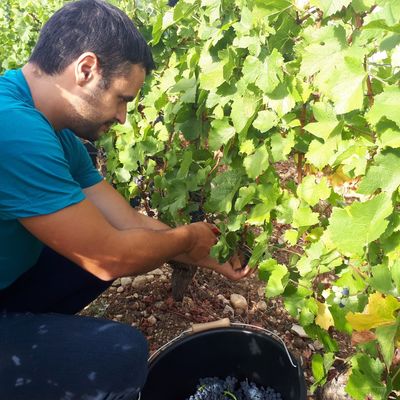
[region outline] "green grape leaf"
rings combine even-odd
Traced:
[[[186,121],[182,123],[177,123],[176,126],[183,134],[186,139],[189,140],[193,140],[197,139],[200,135],[202,131],[202,122],[195,118],[191,118]]]
[[[365,12],[366,11],[370,10],[372,6],[376,4],[376,0],[352,0],[352,6],[357,13]]]
[[[353,0],[311,0],[310,3],[315,6],[321,9],[323,12],[325,16],[330,16],[341,10],[342,10],[343,7],[347,7],[351,2]]]
[[[332,122],[337,121],[336,113],[335,113],[334,109],[330,103],[326,102],[317,102],[312,104],[312,108],[313,114],[315,118],[318,122],[325,122],[323,121]]]
[[[267,282],[265,290],[266,297],[272,297],[277,296],[283,293],[288,282],[289,274],[287,267],[281,264],[279,264],[273,259],[262,261],[258,267],[260,279],[261,279]]]
[[[234,171],[227,171],[218,175],[213,179],[211,183],[212,187],[211,193],[209,198],[205,205],[206,209],[212,212],[219,211],[229,213],[232,208],[232,203],[233,199],[237,192],[240,186],[242,178],[241,172],[236,170]]]
[[[255,185],[245,187],[241,187],[239,191],[239,196],[235,203],[235,209],[236,211],[240,211],[248,204],[254,199],[256,193],[256,189]]]
[[[177,174],[177,178],[182,179],[183,179],[187,178],[189,171],[191,165],[193,160],[193,153],[190,151],[186,151],[183,156],[182,162]]]
[[[380,346],[382,355],[386,365],[389,370],[393,360],[395,345],[395,341],[399,328],[399,318],[398,318],[395,325],[388,326],[378,327],[375,332],[378,342]]]
[[[311,37],[310,44],[304,48],[304,50],[301,55],[302,59],[300,71],[300,75],[305,76],[311,76],[323,72],[325,77],[329,77],[331,73],[335,70],[335,66],[341,63],[343,59],[343,51],[347,48],[346,38],[346,34],[342,26],[326,26],[314,31]],[[329,60],[329,65],[327,65],[327,60]]]
[[[227,144],[230,139],[235,136],[235,129],[229,124],[229,119],[225,117],[224,119],[220,120],[214,120],[211,124],[211,129],[209,135],[209,142],[210,150],[218,150],[222,145]]]
[[[214,90],[225,82],[224,73],[224,62],[217,62],[215,63],[211,63],[207,65],[202,70],[199,77],[200,88],[206,90]]]
[[[337,114],[343,114],[355,110],[362,109],[364,97],[364,85],[366,78],[366,73],[363,66],[363,53],[359,57],[345,56],[342,64],[337,67],[325,82],[320,87],[324,92],[335,104],[335,110]],[[354,53],[353,47],[349,52]]]
[[[377,265],[371,268],[372,272],[372,276],[369,281],[371,286],[378,291],[385,294],[393,294],[395,287],[392,281],[391,273],[387,265],[383,264]]]
[[[384,366],[378,359],[374,359],[365,354],[358,354],[351,359],[352,368],[352,372],[349,378],[349,380],[346,386],[346,392],[356,400],[364,400],[369,396],[373,396],[372,399],[380,400],[386,398],[386,385],[381,381],[381,377],[384,370]]]
[[[236,96],[232,104],[231,117],[235,128],[237,133],[240,133],[249,127],[255,114],[257,110],[257,106],[258,102],[254,97],[248,96]]]
[[[288,155],[289,155],[295,144],[295,135],[294,130],[290,130],[288,134],[284,137],[281,133],[276,133],[271,136],[271,152],[272,162],[276,162],[286,160]]]
[[[250,155],[251,154],[255,151],[255,148],[253,140],[247,139],[248,140],[244,140],[240,145],[240,152],[244,154]]]
[[[272,93],[268,94],[267,99],[267,103],[270,108],[276,112],[279,117],[281,117],[290,112],[295,106],[296,102],[294,97],[289,86],[285,83],[280,83],[277,87]]]
[[[336,281],[336,285],[342,287],[347,287],[351,293],[356,293],[364,291],[367,286],[367,283],[363,277],[362,277],[353,270],[354,269],[350,267],[345,269],[339,274],[340,278]]]
[[[297,194],[299,198],[303,200],[311,206],[316,205],[320,200],[324,200],[328,198],[331,194],[331,190],[329,187],[327,178],[323,177],[317,184],[316,177],[312,175],[308,175],[303,179],[302,183],[298,186],[297,190]]]
[[[180,97],[181,101],[185,103],[195,103],[196,99],[197,89],[197,82],[195,78],[191,78],[189,79],[182,79],[179,81],[170,89],[171,93],[176,92],[183,92]]]
[[[345,255],[362,255],[364,251],[364,247],[373,241],[379,238],[385,230],[389,223],[386,218],[392,213],[393,209],[391,199],[383,193],[370,200],[363,203],[356,202],[342,209],[338,208],[334,208],[330,219],[330,224],[327,230],[334,245]]]
[[[400,148],[400,130],[394,122],[387,120],[383,120],[378,123],[376,127],[378,138],[378,142],[379,146],[383,148],[387,147],[396,148]]]
[[[318,213],[312,212],[311,208],[307,205],[303,205],[305,206],[301,206],[294,212],[293,221],[293,227],[296,228],[311,226],[317,224],[319,221],[318,217]]]
[[[246,223],[253,225],[263,225],[265,221],[269,222],[271,208],[268,204],[260,203],[255,206],[252,210],[250,214],[248,220],[247,218]]]
[[[293,229],[289,229],[285,231],[284,238],[289,244],[293,246],[294,245],[297,243],[299,236],[299,232],[296,230]]]
[[[366,115],[367,121],[372,125],[376,125],[384,117],[396,123],[399,128],[400,126],[400,114],[398,109],[400,102],[400,88],[396,87],[386,87],[382,93],[375,96],[374,104]]]
[[[393,263],[390,268],[391,274],[393,280],[398,292],[400,292],[400,262],[397,257],[396,259]]]
[[[318,354],[314,354],[312,358],[312,363],[311,368],[312,366],[312,372],[315,379],[318,382],[322,381],[326,374],[323,361],[324,361],[324,359],[322,355]]]
[[[169,183],[173,189],[169,191],[169,195],[165,198],[162,206],[162,210],[169,211],[172,215],[176,215],[178,212],[186,206],[188,197],[188,191],[185,182],[177,179]]]
[[[311,324],[314,322],[315,318],[318,313],[318,306],[316,301],[314,298],[310,298],[304,300],[301,305],[300,315],[298,321],[299,319],[299,323],[303,326],[306,326]]]
[[[249,177],[255,179],[264,172],[268,168],[269,164],[269,156],[267,148],[264,146],[260,146],[253,154],[248,156],[244,158],[243,164]]]
[[[131,179],[131,175],[129,171],[127,169],[123,168],[117,168],[115,171],[116,178],[121,182],[129,182]]]
[[[260,72],[263,66],[262,62],[256,57],[255,57],[251,55],[247,56],[243,64],[242,72],[243,76],[243,80],[247,83],[255,83],[258,78],[260,74]]]
[[[264,62],[259,71],[258,77],[255,82],[256,86],[258,86],[263,92],[267,94],[273,92],[275,88],[279,85],[283,77],[282,67],[283,63],[283,58],[281,54],[274,48],[271,55],[267,56]]]
[[[334,361],[335,361],[335,357],[334,353],[327,353],[323,355],[317,354],[313,354],[311,366],[313,375],[316,381],[312,388],[314,388],[318,385],[322,385],[326,382],[327,378],[328,372],[332,366]]]
[[[373,194],[377,189],[381,189],[391,195],[400,185],[400,175],[398,172],[400,169],[400,149],[389,149],[376,155],[374,159],[374,164],[369,168],[365,177],[362,181],[357,192],[364,194]]]
[[[327,165],[331,165],[333,164],[340,140],[337,136],[326,139],[326,143],[322,143],[317,140],[313,140],[310,144],[308,151],[306,154],[306,159],[312,164],[319,169],[323,169]]]
[[[309,336],[319,340],[323,345],[326,352],[337,352],[338,350],[338,345],[336,341],[329,334],[329,333],[317,325],[312,324],[310,325],[304,327],[304,328],[306,332]]]
[[[307,124],[304,128],[307,131],[311,133],[315,136],[320,138],[326,141],[331,134],[334,135],[341,132],[342,128],[343,128],[343,124],[338,121],[333,120],[325,120],[327,121],[316,122]]]
[[[258,129],[261,132],[265,132],[269,131],[272,127],[276,126],[278,122],[278,119],[275,113],[271,111],[267,110],[263,110],[258,113],[257,118],[254,120],[253,124],[254,128]]]

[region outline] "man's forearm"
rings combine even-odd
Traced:
[[[88,198],[100,211],[113,227],[121,231],[141,228],[155,230],[168,230],[172,228],[157,219],[148,216],[139,212],[130,206],[128,202],[110,185],[106,182],[102,182],[94,186],[84,190]],[[189,264],[193,264],[193,260],[186,254],[182,253],[171,259]],[[201,266],[211,268],[217,261],[209,257]]]

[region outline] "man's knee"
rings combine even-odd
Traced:
[[[105,324],[99,328],[99,336],[108,336],[107,345],[103,352],[104,358],[103,365],[108,366],[109,372],[111,376],[115,376],[117,381],[119,380],[121,385],[128,382],[135,382],[135,387],[143,387],[147,376],[148,344],[146,339],[142,333],[131,326],[119,323],[110,322]],[[118,387],[118,382],[115,382]]]

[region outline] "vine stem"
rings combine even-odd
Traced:
[[[304,154],[300,153],[298,153],[297,168],[297,176],[298,183],[299,185],[302,181],[303,175],[303,168]],[[301,135],[305,134],[304,133],[304,127],[306,124],[306,105],[307,104],[303,103],[300,118],[301,128]]]
[[[372,107],[374,103],[374,96],[372,88],[371,78],[369,74],[367,77],[367,94],[369,101],[369,106]]]
[[[41,26],[42,24],[42,22],[32,13],[27,14],[37,23]]]
[[[301,17],[302,18],[298,17],[296,22],[300,25],[310,17],[314,14],[318,12],[319,10],[318,11],[317,7],[311,7],[310,9],[306,11],[306,13]]]
[[[217,156],[216,157],[216,163],[209,173],[208,173],[201,191],[201,196],[200,203],[201,207],[203,206],[205,197],[205,190],[206,184],[208,181],[213,172],[217,169],[220,164],[222,157],[222,152],[218,152]]]
[[[281,248],[275,245],[271,245],[271,247],[288,253],[300,256],[302,256],[302,254],[295,251],[284,248]]]
[[[358,268],[352,265],[351,264],[351,268],[361,276],[365,279],[368,279],[368,276],[364,273]]]
[[[394,375],[393,374],[392,381],[394,381],[397,376],[400,372],[400,367],[399,367]]]
[[[169,135],[169,138],[166,147],[166,151],[165,149],[164,153],[165,155],[170,148],[171,148],[174,135],[174,131],[172,129]],[[165,157],[162,169],[164,173],[167,169],[168,167],[168,162],[167,157]]]
[[[369,106],[372,107],[374,103],[374,95],[372,86],[371,77],[369,73],[368,72],[367,63],[367,59],[365,56],[364,63],[364,68],[367,73],[367,81],[366,79],[367,87],[367,95],[369,103]]]
[[[292,279],[289,279],[289,282],[293,283],[295,286],[299,286],[304,288],[308,290],[312,290],[310,288]]]
[[[365,131],[359,128],[349,124],[345,124],[345,128],[346,127],[360,133],[366,134],[370,134],[372,132],[366,131]]]
[[[355,22],[355,28],[349,37],[347,41],[349,45],[351,45],[353,41],[354,34],[362,27],[363,23],[363,19],[362,15],[358,14],[355,14],[355,19],[354,24]]]

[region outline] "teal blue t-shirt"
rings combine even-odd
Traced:
[[[79,202],[85,198],[82,189],[100,182],[102,177],[93,166],[90,158],[85,148],[78,138],[69,130],[55,131],[42,113],[35,108],[29,87],[21,70],[13,70],[0,77],[0,289],[8,286],[36,263],[44,245],[23,227],[18,220],[19,218],[43,215],[52,213]]]

